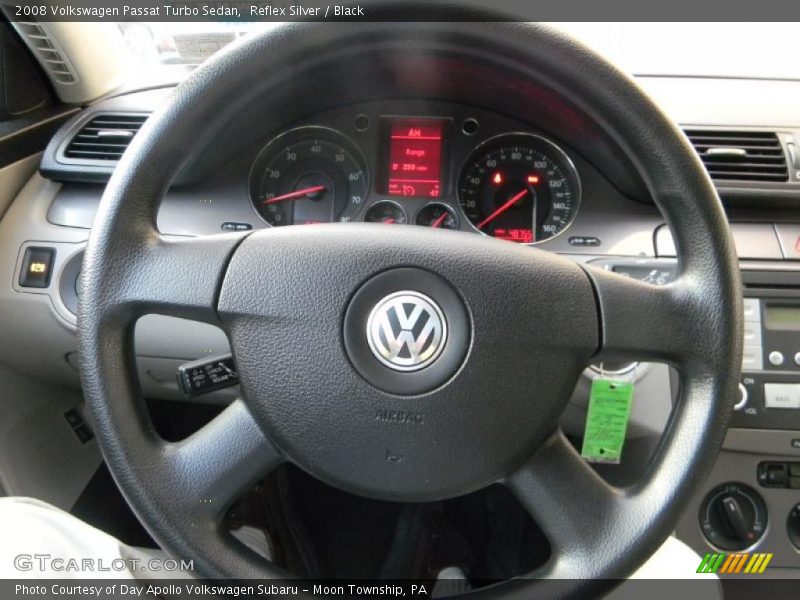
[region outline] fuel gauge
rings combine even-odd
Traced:
[[[403,224],[407,223],[407,216],[405,210],[398,204],[392,201],[380,201],[370,206],[363,219],[367,222],[390,224]]]
[[[415,221],[417,225],[422,226],[441,229],[458,229],[458,224],[457,217],[452,209],[446,205],[441,203],[430,203],[419,210]]]

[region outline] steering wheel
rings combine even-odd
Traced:
[[[581,45],[545,27],[522,24],[450,23],[294,24],[242,42],[202,65],[145,124],[118,166],[103,196],[85,255],[79,329],[83,384],[105,460],[127,500],[157,541],[173,555],[192,559],[199,574],[214,578],[285,577],[285,573],[242,546],[220,527],[223,513],[244,490],[282,462],[291,462],[320,480],[350,492],[387,500],[424,501],[455,497],[498,482],[508,487],[549,537],[551,559],[533,574],[484,591],[497,597],[594,595],[632,573],[670,535],[689,497],[711,469],[731,412],[741,363],[742,301],[738,267],[722,206],[709,179],[685,138],[631,80]],[[384,225],[344,224],[278,228],[184,239],[165,239],[155,227],[159,202],[177,173],[214,128],[306,66],[346,54],[373,57],[410,48],[469,57],[555,90],[595,120],[621,146],[639,172],[673,233],[679,256],[679,275],[668,286],[656,287],[538,250],[473,234],[397,226],[388,237]],[[586,464],[560,431],[557,422],[585,365],[604,356],[672,364],[681,378],[680,397],[654,459],[640,483],[624,489],[611,487]],[[136,319],[151,312],[219,324],[229,336],[244,393],[214,420],[184,441],[168,444],[157,435],[147,415],[135,371],[132,333]],[[410,307],[404,318],[429,328],[404,369],[380,323]]]

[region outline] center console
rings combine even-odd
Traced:
[[[744,303],[744,346],[742,375],[728,434],[714,470],[702,490],[693,500],[678,529],[679,535],[703,553],[713,551],[771,553],[770,566],[772,574],[782,577],[799,577],[800,559],[800,263],[787,263],[779,267],[775,263],[743,265]]]

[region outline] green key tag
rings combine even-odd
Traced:
[[[593,381],[591,392],[581,455],[590,462],[616,464],[620,462],[633,399],[634,383],[622,382],[598,378]]]

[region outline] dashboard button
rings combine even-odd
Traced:
[[[800,384],[772,384],[768,383],[764,384],[765,402],[765,407],[775,409],[800,409]]]
[[[766,481],[766,485],[770,487],[778,487],[782,488],[787,486],[787,469],[785,464],[776,463],[767,465]]]
[[[75,427],[83,423],[83,420],[80,415],[76,409],[71,409],[64,414],[65,418],[70,425],[70,426]]]
[[[746,321],[743,326],[743,338],[745,346],[762,346],[762,332],[760,323],[754,322],[748,322]]]
[[[82,424],[75,428],[74,431],[81,443],[85,444],[92,440],[94,436],[90,429],[84,424]]]
[[[783,354],[777,351],[773,351],[769,353],[768,358],[770,364],[777,367],[783,365],[785,359]]]
[[[55,249],[44,247],[31,247],[26,248],[23,258],[21,271],[19,277],[19,285],[23,287],[36,288],[47,288],[50,283],[52,272],[52,268],[55,256]]]
[[[573,246],[582,247],[596,247],[601,245],[601,241],[598,237],[590,236],[573,236],[568,239],[569,244]]]
[[[796,365],[800,366],[800,352],[797,352],[794,356],[794,361]]]
[[[252,229],[252,225],[248,223],[229,222],[225,222],[221,224],[221,230],[226,231],[247,231]]]
[[[800,478],[792,478],[790,469],[791,463],[771,462],[761,462],[757,468],[757,480],[762,487],[781,488],[785,488],[790,486],[793,479],[800,479]]]
[[[763,350],[761,346],[744,346],[743,351],[742,371],[761,371],[763,368]]]
[[[747,322],[761,322],[760,300],[757,298],[744,298],[744,320]]]
[[[784,463],[786,462],[763,462],[758,465],[757,472],[757,480],[762,487],[800,489],[800,463],[796,462]]]

